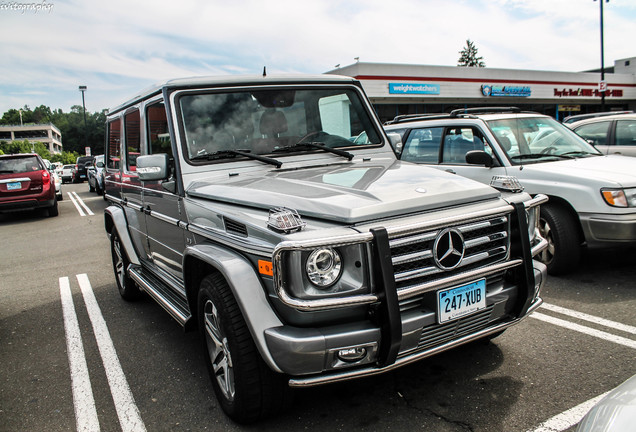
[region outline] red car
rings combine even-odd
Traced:
[[[16,154],[14,155],[0,155],[0,213],[23,210],[46,208],[49,216],[58,216],[58,208],[54,180],[38,154]]]

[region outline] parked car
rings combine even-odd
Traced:
[[[592,118],[578,121],[567,124],[567,126],[596,147],[600,151],[605,154],[621,154],[627,156],[636,156],[636,114],[632,113],[624,113]]]
[[[104,159],[104,155],[96,155],[91,164],[88,168],[87,172],[89,187],[89,192],[95,192],[99,195],[103,194],[103,184],[104,179],[103,177]]]
[[[63,165],[62,170],[61,176],[62,180],[63,183],[72,182],[74,182],[75,172],[75,165],[73,164],[66,164],[68,165]]]
[[[577,426],[576,432],[632,432],[636,423],[636,374],[629,379],[617,387],[612,390],[590,409]]]
[[[52,180],[54,181],[56,196],[57,200],[59,201],[63,200],[62,187],[62,182],[61,178],[56,169],[56,166],[51,163],[48,159],[43,159],[44,164],[51,174]]]
[[[547,197],[530,197],[510,178],[496,180],[499,190],[462,177],[398,161],[359,81],[351,78],[324,75],[305,77],[262,77],[200,78],[169,81],[109,111],[107,118],[105,188],[110,205],[105,209],[105,226],[109,236],[116,283],[121,297],[132,301],[144,290],[187,329],[198,327],[213,387],[222,410],[237,422],[251,422],[285,408],[290,387],[305,387],[379,374],[476,339],[491,338],[523,319],[541,304],[540,291],[546,276],[545,266],[531,258],[547,246],[536,225],[539,206]]]
[[[75,170],[74,183],[78,183],[82,182],[88,178],[87,173],[88,167],[92,162],[94,158],[91,156],[81,156],[76,159]]]
[[[525,190],[532,195],[542,193],[549,196],[549,202],[541,207],[540,230],[550,245],[540,256],[551,274],[565,273],[575,268],[584,245],[591,247],[611,247],[636,244],[636,174],[634,159],[622,156],[605,156],[570,130],[550,117],[533,112],[521,112],[516,108],[480,108],[472,110],[458,110],[446,115],[398,120],[384,126],[387,131],[400,134],[403,141],[402,148],[397,149],[402,160],[424,164],[486,183],[495,175],[510,175],[518,177]]]
[[[11,155],[0,155],[0,213],[15,211],[45,208],[50,216],[58,216],[58,209],[54,181],[40,156],[36,154],[15,154]]]
[[[619,114],[632,113],[634,111],[607,111],[605,112],[601,112],[581,114],[573,115],[565,117],[562,122],[567,125],[571,123],[586,119],[601,117]]]

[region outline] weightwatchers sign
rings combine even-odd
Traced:
[[[420,84],[398,83],[389,83],[389,94],[432,94],[436,95],[440,94],[440,85],[436,84]]]

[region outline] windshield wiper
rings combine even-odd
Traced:
[[[349,152],[329,147],[321,143],[315,142],[303,142],[301,143],[297,143],[293,145],[278,148],[272,151],[275,152],[287,152],[300,151],[305,150],[309,148],[314,149],[319,149],[347,158],[350,162],[353,158],[355,156]]]
[[[511,155],[511,159],[534,159],[548,157],[555,157],[563,159],[573,159],[573,157],[566,154],[558,154],[538,153],[532,153],[528,154],[523,154],[512,156]]]
[[[572,152],[567,152],[562,154],[561,156],[569,155],[576,156],[599,156],[601,155],[597,153],[593,153],[586,151],[570,151]]]
[[[213,160],[232,157],[239,156],[243,156],[254,160],[258,160],[269,164],[274,165],[278,168],[282,167],[282,162],[275,159],[255,154],[251,154],[249,150],[221,150],[213,153],[207,154],[208,153],[195,156],[190,160]]]

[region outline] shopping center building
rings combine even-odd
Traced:
[[[513,106],[550,115],[560,120],[569,115],[602,111],[625,110],[636,110],[636,57],[614,61],[613,68],[606,68],[602,85],[600,71],[582,72],[564,72],[465,67],[395,64],[357,62],[351,65],[337,68],[326,73],[355,77],[361,82],[382,121],[391,119],[398,115],[449,112],[454,109],[488,106]],[[601,86],[606,88],[605,98],[600,91]]]

